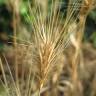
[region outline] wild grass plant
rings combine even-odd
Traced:
[[[19,4],[23,1],[16,0],[15,1],[10,0],[14,13],[13,12],[14,37],[13,35],[14,43],[14,47],[8,49],[8,51],[4,53],[2,53],[2,56],[3,60],[0,59],[0,65],[2,73],[1,83],[5,89],[7,95],[10,96],[83,96],[83,88],[82,83],[79,76],[78,67],[82,69],[83,70],[81,66],[83,66],[81,55],[82,51],[81,49],[82,45],[82,39],[83,37],[86,18],[88,14],[92,9],[93,8],[94,0],[69,0],[68,5],[64,5],[65,9],[62,15],[61,10],[61,6],[63,2],[60,0],[42,0],[42,2],[39,0],[33,0],[31,6],[30,1],[28,1],[29,9],[29,14],[27,14],[28,17],[32,28],[31,32],[27,32],[29,31],[21,25],[19,14]],[[68,81],[65,76],[61,81],[61,74],[63,74],[68,74]],[[63,87],[58,86],[61,84]],[[66,64],[66,60],[69,60],[67,61],[68,63]],[[66,48],[69,47],[68,51]],[[67,52],[67,59],[66,58],[66,54]],[[94,94],[94,91],[91,93]],[[6,65],[2,64],[5,63]],[[67,69],[67,73],[66,72]]]

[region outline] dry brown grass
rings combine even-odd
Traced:
[[[48,9],[48,2],[49,1],[45,0],[42,2],[38,2],[34,0],[34,4],[32,8],[30,4],[29,7],[30,13],[34,18],[34,22],[32,22],[32,28],[33,26],[32,34],[28,33],[23,27],[19,26],[19,31],[22,31],[22,35],[18,34],[21,38],[17,37],[16,31],[17,33],[18,24],[20,24],[20,22],[18,19],[18,9],[16,12],[17,5],[14,5],[14,16],[13,16],[15,20],[14,23],[14,47],[9,49],[7,47],[8,51],[4,53],[2,57],[6,64],[7,68],[8,69],[5,70],[4,64],[1,63],[4,61],[0,61],[0,65],[3,76],[3,81],[1,80],[8,94],[8,96],[10,96],[10,92],[16,95],[11,95],[14,96],[41,96],[39,95],[46,96],[85,96],[87,95],[83,92],[87,90],[86,89],[83,85],[84,82],[87,82],[91,75],[90,76],[91,71],[88,70],[90,69],[86,69],[86,65],[83,61],[82,48],[82,39],[83,37],[86,18],[89,12],[90,12],[93,5],[94,0],[86,0],[81,2],[73,0],[69,0],[69,5],[67,11],[66,19],[62,17],[64,16],[61,16],[59,4],[60,0],[52,0],[51,5],[50,14],[49,16]],[[95,75],[92,81],[92,91],[90,96],[94,96],[96,88],[95,87],[95,83],[96,77]],[[10,85],[8,82],[9,78],[7,78],[6,71],[7,70],[10,78],[14,88],[10,90]],[[88,73],[89,77],[84,78],[85,74]],[[80,7],[75,7],[79,2]],[[18,0],[16,0],[15,4],[18,4]],[[74,7],[70,6],[72,3]],[[21,35],[23,37],[23,41],[21,37]],[[24,39],[25,36],[28,39]],[[68,49],[66,49],[66,46],[68,46]],[[31,22],[31,18],[29,18],[30,20]],[[77,19],[79,19],[78,23]],[[88,65],[87,67],[90,68]],[[17,17],[17,22],[16,20]]]

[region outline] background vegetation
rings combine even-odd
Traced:
[[[51,78],[45,85],[44,89],[42,89],[43,91],[41,92],[42,96],[77,96],[76,94],[79,94],[81,96],[96,96],[96,83],[95,85],[96,77],[96,59],[95,61],[96,57],[96,8],[93,9],[95,10],[91,10],[87,17],[85,24],[84,34],[82,43],[82,47],[79,49],[82,50],[82,51],[78,57],[78,53],[75,49],[74,47],[75,45],[74,44],[74,40],[72,41],[73,43],[74,46],[73,46],[71,44],[65,51],[65,52],[64,56],[62,56],[59,58],[64,57],[64,60],[67,66],[66,66],[63,68],[61,68],[63,66],[59,66],[56,70],[60,67],[63,71],[60,70],[55,72],[57,72],[58,75],[59,73],[59,71],[61,72],[58,81],[61,80],[60,84],[57,84],[58,82],[54,80],[58,78],[54,75],[54,78],[51,76],[48,77]],[[13,4],[12,0],[0,0],[0,54],[2,61],[6,62],[5,61],[8,60],[8,62],[13,69],[12,64],[15,56],[13,55],[17,55],[18,57],[16,58],[18,63],[20,60],[20,64],[22,61],[22,64],[25,63],[24,58],[28,57],[29,58],[30,58],[29,53],[31,52],[25,52],[27,51],[25,47],[19,46],[16,44],[15,39],[20,43],[20,39],[23,43],[23,40],[28,42],[24,42],[25,45],[25,43],[27,44],[30,40],[30,34],[33,34],[32,31],[35,28],[32,26],[32,22],[35,23],[34,16],[34,14],[30,14],[29,7],[29,3],[34,10],[34,4],[33,0],[20,0],[23,2],[19,2],[17,6],[20,6],[14,8],[14,4]],[[74,82],[71,81],[69,77],[71,77],[70,74],[69,75],[71,67],[75,70],[74,68],[76,68],[79,70],[75,71],[81,76],[78,76],[81,81],[79,82],[80,81],[76,79],[78,82],[78,85],[76,82],[76,86],[75,93],[73,90],[71,84],[75,85]],[[61,16],[65,13],[67,14],[66,9],[67,11],[68,6],[68,2],[65,1],[67,0],[62,0],[60,11]],[[0,96],[7,96],[3,87],[1,83],[0,86]],[[40,94],[39,95],[35,95],[36,87],[37,85],[35,81],[37,80],[33,81],[33,88],[32,92],[35,94],[32,96],[39,96]],[[74,66],[70,64],[72,63],[76,63],[80,61],[82,63],[80,66],[78,64],[78,68],[74,65]],[[16,49],[14,52],[12,49],[9,49],[14,47],[14,45],[17,49],[17,52],[15,53]],[[5,57],[8,58],[4,61],[4,57],[2,57],[2,53],[5,52]],[[49,0],[48,4],[50,4],[48,6],[51,6],[51,0]],[[2,72],[0,71],[0,78],[2,78]],[[50,7],[49,7],[48,11],[51,15],[50,10],[51,10]],[[74,74],[75,72],[73,72],[71,69],[71,75],[72,73]],[[57,89],[56,84],[59,85],[60,85]],[[68,88],[62,88],[66,86],[68,86]],[[80,55],[80,58],[77,62],[77,60]],[[82,65],[84,62],[84,66],[82,68]],[[62,79],[63,77],[65,81],[63,83],[63,79]],[[16,38],[14,38],[15,35],[18,37]],[[66,17],[66,15],[64,15],[62,16]],[[17,31],[17,33],[15,34],[15,31]],[[9,77],[8,81],[9,80],[8,82],[10,82]],[[28,32],[30,33],[26,33],[26,31]],[[75,26],[75,23],[74,25],[71,26]],[[75,50],[76,52],[76,54],[75,55]],[[53,73],[50,74],[54,74],[54,71]],[[39,2],[41,0],[37,1]],[[23,50],[23,52],[20,51]],[[20,54],[21,57],[19,57]],[[32,47],[31,45],[30,48]],[[11,95],[14,96],[16,95]],[[22,95],[17,95],[20,96]],[[30,96],[32,95],[27,95]],[[19,27],[20,25],[20,29]],[[68,83],[67,81],[68,79]],[[51,85],[51,89],[50,87]]]

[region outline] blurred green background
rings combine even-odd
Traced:
[[[8,8],[8,5],[9,1],[7,0],[0,0],[0,49],[3,49],[3,45],[6,44],[8,45],[12,45],[12,43],[7,43],[9,42],[13,42],[12,38],[10,36],[14,35],[13,34],[13,29],[14,31],[13,24],[13,12],[11,8]],[[96,9],[92,10],[94,11],[91,11],[87,18],[85,31],[84,40],[86,42],[91,42],[95,48],[96,46]],[[22,0],[22,2],[20,4],[19,12],[22,23],[27,27],[30,26],[30,21],[27,15],[29,14],[28,11],[28,2],[27,2],[28,0]],[[61,12],[63,13],[66,8],[63,6],[65,6],[64,4],[66,4],[65,0],[63,0],[64,3],[63,5],[62,3]],[[31,1],[33,0],[29,0],[29,3]],[[28,15],[32,18],[32,14],[31,17],[30,15]],[[50,5],[50,2],[49,3]]]

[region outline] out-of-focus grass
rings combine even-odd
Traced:
[[[70,42],[65,42],[70,39],[72,46],[68,52],[70,53],[72,52],[71,56],[69,53],[68,58],[68,62],[70,57],[70,65],[69,63],[65,65],[71,66],[70,67],[70,81],[68,80],[62,80],[63,84],[67,84],[65,85],[68,86],[68,92],[65,90],[63,90],[63,92],[66,91],[65,94],[70,94],[68,95],[63,95],[66,96],[83,96],[83,87],[82,81],[78,80],[80,79],[78,72],[78,68],[81,62],[82,63],[83,62],[81,57],[80,59],[80,63],[79,62],[79,58],[81,54],[82,39],[84,31],[85,25],[86,16],[90,10],[89,6],[85,8],[86,7],[81,7],[80,14],[78,14],[79,16],[79,23],[76,22],[78,18],[78,15],[77,17],[74,21],[74,18],[75,10],[73,9],[69,6],[68,11],[68,16],[65,21],[64,24],[61,25],[61,21],[64,19],[59,17],[60,13],[60,12],[57,11],[60,10],[56,4],[58,2],[52,3],[51,8],[51,17],[50,15],[48,19],[49,21],[47,24],[46,20],[47,16],[46,11],[47,9],[45,5],[43,6],[42,4],[42,9],[41,11],[40,6],[34,5],[34,8],[36,12],[34,15],[35,20],[36,21],[32,22],[34,34],[33,35],[33,40],[29,42],[28,43],[26,46],[22,45],[16,43],[17,40],[16,35],[16,28],[15,23],[15,19],[17,20],[18,22],[17,18],[15,18],[14,19],[14,42],[15,48],[11,49],[14,50],[8,53],[10,53],[8,56],[12,53],[11,58],[9,58],[13,65],[18,65],[19,66],[14,66],[16,71],[16,84],[14,81],[11,74],[12,73],[8,65],[8,64],[12,64],[5,58],[5,56],[3,55],[8,67],[9,75],[11,75],[11,78],[14,84],[16,95],[11,95],[14,96],[32,96],[31,93],[31,89],[33,96],[38,96],[36,95],[33,94],[36,92],[40,96],[41,94],[42,89],[49,84],[52,90],[50,90],[50,95],[46,95],[49,96],[63,96],[61,95],[56,95],[58,89],[56,89],[59,84],[59,77],[61,73],[62,70],[63,72],[63,66],[65,66],[64,61],[65,60],[61,60],[62,56],[63,58],[65,54],[62,53],[66,50],[65,49],[66,45],[69,45]],[[32,89],[33,87],[33,85],[31,85],[33,78],[31,80],[31,74],[34,75],[34,72],[36,76],[34,76],[35,80],[37,81],[35,86],[38,85],[35,90]],[[5,83],[6,83],[6,87],[7,86],[8,78],[6,81],[5,71],[3,67],[3,63],[1,63],[1,67]],[[3,86],[2,85],[0,89],[1,95],[2,96],[10,96],[5,91]],[[26,88],[23,89],[21,85],[19,88],[19,85],[26,79],[24,78],[25,74],[27,79],[25,84]],[[17,16],[18,15],[15,11],[18,12],[15,9],[18,6],[14,5],[15,7],[14,8],[14,17]],[[22,74],[21,75],[21,80],[22,80],[20,84],[19,83],[18,73]],[[71,2],[71,0],[70,0],[69,5],[72,3],[77,3],[80,1],[76,2]],[[77,28],[73,28],[72,25],[75,25],[75,23]],[[13,92],[15,91],[12,88],[11,90],[7,90]],[[76,32],[78,31],[78,33],[75,33],[74,32],[75,30],[73,29],[76,29]],[[74,24],[72,23],[71,25],[71,22],[74,22]],[[53,78],[50,80],[51,76]],[[10,85],[8,85],[9,89],[10,87]],[[72,93],[74,95],[69,95]],[[83,4],[86,5],[86,2]],[[86,70],[84,70],[83,75],[85,71]],[[50,85],[49,83],[50,81],[51,83]],[[36,5],[38,3],[37,1]],[[87,9],[87,10],[84,9],[88,8]],[[18,25],[20,25],[19,22]],[[70,14],[71,11],[71,16]],[[69,27],[71,26],[72,28]],[[24,40],[25,42],[25,37]],[[21,69],[20,67],[21,64]],[[28,71],[27,69],[28,66]],[[19,71],[20,68],[20,73]],[[38,8],[38,12],[37,10]],[[40,16],[39,14],[40,12]],[[26,65],[27,63],[27,67]],[[26,74],[27,72],[27,76]],[[39,89],[39,93],[38,91]]]
[[[3,85],[1,83],[0,85],[0,96],[7,96],[7,94]]]

